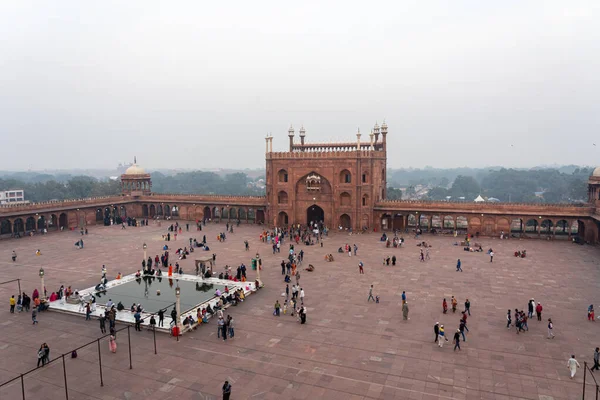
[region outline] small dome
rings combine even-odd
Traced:
[[[128,168],[127,169],[125,172],[125,175],[141,175],[146,174],[146,171],[141,167],[136,164],[134,164]]]
[[[596,167],[591,176],[596,177],[600,177],[600,167]]]

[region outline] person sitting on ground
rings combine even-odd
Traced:
[[[124,307],[121,301],[119,301],[116,308],[117,308],[118,311],[123,311],[124,309]]]
[[[284,280],[287,284],[288,283],[292,281],[291,280],[290,276],[286,274]]]
[[[307,269],[306,267],[306,270],[311,272],[314,271],[315,267],[311,264],[310,263]]]
[[[218,279],[223,279],[224,277],[223,273],[221,272],[218,277]]]
[[[338,249],[338,253],[344,253],[343,249],[341,248],[343,247],[339,247]]]
[[[220,289],[216,289],[215,293],[215,297],[219,297],[221,296],[221,292]]]
[[[215,313],[213,309],[210,304],[209,304],[206,309],[206,313],[212,316]]]
[[[140,270],[138,270],[135,275],[136,279],[137,278],[141,277],[141,273]]]
[[[135,303],[134,302],[130,308],[131,313],[132,312],[136,312],[136,310],[137,308]]]
[[[121,273],[119,271],[116,278],[117,279],[121,279],[122,277]]]

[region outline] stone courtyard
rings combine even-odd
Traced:
[[[216,235],[225,229],[225,224],[210,224],[201,232],[183,232],[171,247],[187,246],[189,237],[200,239],[205,233],[212,252],[217,253],[217,272],[227,263],[235,268],[242,262],[249,266],[251,257],[258,251],[262,255],[264,289],[248,297],[245,303],[224,312],[235,317],[235,339],[225,341],[217,339],[215,320],[179,339],[156,333],[157,352],[155,356],[151,332],[131,330],[132,366],[130,370],[126,330],[117,334],[118,353],[110,354],[106,338],[100,341],[104,387],[100,386],[97,344],[82,348],[77,359],[65,358],[70,399],[221,399],[221,384],[228,379],[233,386],[232,399],[581,399],[583,369],[570,381],[565,362],[574,353],[582,366],[584,361],[591,362],[594,348],[600,344],[596,336],[600,323],[587,322],[587,305],[598,303],[600,249],[561,241],[479,239],[484,249],[492,247],[495,253],[493,264],[485,253],[468,253],[453,243],[461,238],[424,235],[420,240],[431,242],[431,261],[419,262],[418,241],[408,234],[403,248],[386,248],[378,233],[353,236],[335,232],[326,237],[324,247],[298,245],[306,252],[301,271],[301,285],[306,292],[307,322],[305,326],[289,315],[272,316],[273,305],[285,289],[279,264],[286,256],[287,242],[282,247],[282,253],[273,256],[270,245],[259,242],[260,226],[242,225],[223,243],[216,242]],[[0,241],[0,282],[20,278],[22,290],[29,294],[40,285],[38,270],[43,266],[48,295],[62,284],[80,289],[96,285],[104,263],[110,280],[119,272],[130,274],[141,268],[144,241],[148,246],[148,256],[160,255],[166,224],[161,227],[155,225],[139,228],[91,227],[81,251],[73,245],[80,237],[76,231]],[[9,314],[8,298],[18,293],[17,283],[0,285],[2,305],[0,324],[0,383],[36,367],[38,346],[47,341],[51,359],[101,336],[98,321],[50,311],[38,314],[39,325],[32,326],[30,313]],[[472,316],[468,318],[469,333],[461,351],[453,352],[450,341],[442,350],[434,344],[433,324],[437,321],[445,325],[449,339],[458,326],[460,313],[442,315],[442,299],[457,296],[461,308],[467,296],[471,302]],[[59,360],[24,377],[26,399],[65,399],[63,363]],[[544,305],[543,323],[530,318],[529,332],[518,335],[505,328],[506,309],[526,309],[527,301],[533,297]],[[19,380],[0,389],[0,399],[21,399],[21,385]],[[359,245],[357,258],[336,253],[346,243]],[[401,320],[401,291],[408,293],[409,321]],[[196,252],[180,263],[186,273],[192,273],[195,256],[207,253]],[[556,339],[546,340],[546,318],[554,320]],[[370,284],[381,299],[380,304],[366,303]],[[399,261],[395,267],[382,265],[382,257],[395,254]],[[527,249],[527,259],[514,258],[514,251]],[[365,275],[358,275],[358,261],[365,263]],[[463,272],[455,272],[456,259],[461,258]],[[331,252],[336,260],[329,264],[322,258]],[[17,263],[10,262],[11,250],[18,251]],[[314,272],[303,271],[310,262],[317,268]],[[244,251],[244,240],[250,241],[250,252]],[[250,280],[256,273],[249,268]]]

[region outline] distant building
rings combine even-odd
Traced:
[[[0,191],[0,204],[25,203],[24,194],[23,189],[11,189],[13,190]]]

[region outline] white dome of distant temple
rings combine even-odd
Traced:
[[[596,177],[600,177],[600,167],[596,167],[593,172],[591,176]]]
[[[137,164],[135,156],[134,159],[134,163],[128,168],[126,170],[124,174],[127,175],[141,175],[146,174],[146,172],[143,168],[138,165]]]

